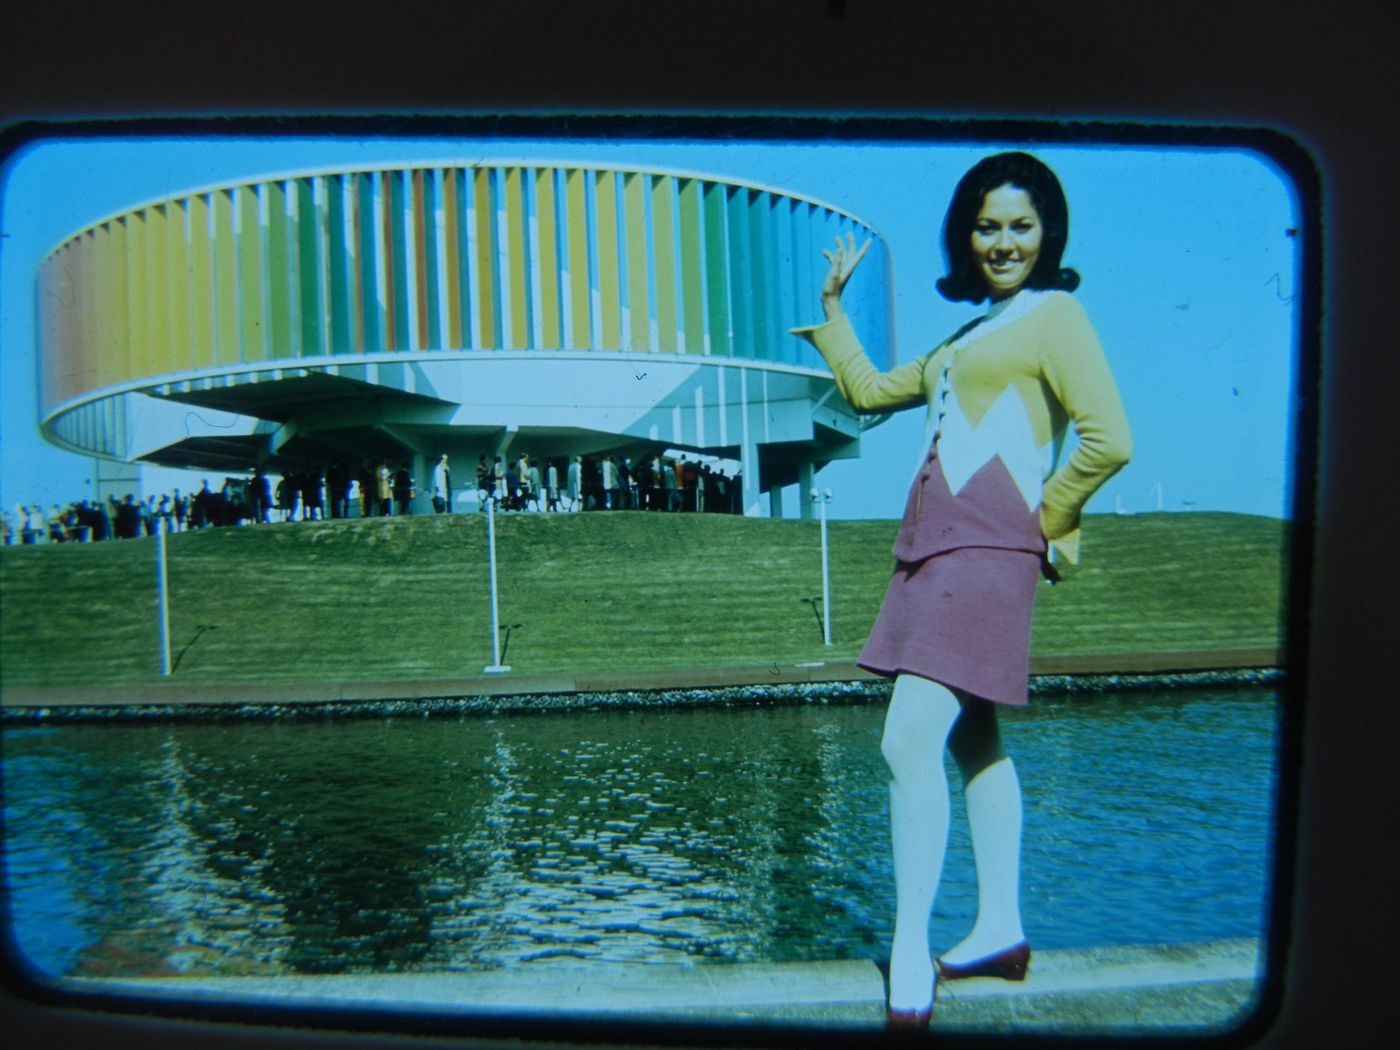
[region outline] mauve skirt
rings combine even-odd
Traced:
[[[915,563],[898,562],[877,620],[858,661],[861,667],[883,675],[914,674],[995,702],[1021,706],[1027,703],[1030,632],[1033,606],[1042,563],[1040,555],[1023,551],[986,548],[958,548]]]

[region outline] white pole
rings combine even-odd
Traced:
[[[510,666],[501,664],[495,543],[494,520],[494,500],[488,496],[486,505],[487,513],[489,568],[491,607],[491,623],[493,654],[493,663],[483,669],[485,674],[498,674],[510,672]]]
[[[830,488],[825,490],[824,498],[820,497],[818,491],[813,487],[811,494],[813,501],[818,503],[820,519],[821,553],[822,563],[822,597],[824,646],[831,647],[829,563],[826,504],[833,497]]]
[[[167,561],[166,552],[165,519],[158,516],[156,535],[157,540],[159,629],[161,656],[161,677],[170,677],[171,670]]]

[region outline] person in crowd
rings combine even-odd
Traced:
[[[188,500],[182,494],[179,488],[175,488],[173,492],[172,507],[174,527],[177,532],[185,532],[188,513]]]
[[[682,511],[690,510],[693,505],[693,498],[690,488],[689,466],[683,454],[674,463],[675,489],[678,505],[675,509]]]
[[[244,489],[247,483],[240,481],[236,486],[233,479],[226,477],[214,505],[215,511],[214,523],[219,526],[225,526],[242,524],[250,510],[244,499]]]
[[[600,483],[602,490],[602,499],[601,504],[604,509],[611,510],[620,509],[620,499],[619,478],[615,459],[612,454],[608,454],[603,457],[600,466]]]
[[[495,498],[495,483],[494,470],[487,463],[485,455],[479,455],[476,471],[477,487],[479,495],[480,508],[484,510],[486,502]]]
[[[412,502],[416,493],[416,482],[412,475],[409,461],[403,461],[393,478],[393,499],[399,515],[407,515],[412,513]]]
[[[271,513],[273,505],[271,481],[260,466],[255,468],[253,479],[248,491],[249,502],[252,520],[258,524],[271,524]]]
[[[666,460],[664,466],[663,487],[665,491],[666,509],[670,512],[676,512],[683,509],[683,498],[677,469],[674,461]]]
[[[202,479],[201,486],[190,500],[190,528],[195,529],[203,529],[210,524],[209,502],[212,496],[207,479]]]
[[[312,466],[307,468],[299,474],[299,491],[301,499],[303,520],[325,520],[324,493],[325,481],[320,468]]]
[[[649,509],[653,511],[663,511],[667,509],[668,494],[665,484],[665,472],[661,457],[657,455],[650,458],[649,477]]]
[[[555,512],[560,511],[560,504],[559,471],[557,462],[551,459],[547,461],[545,482],[546,490],[546,511]]]
[[[619,485],[623,509],[634,509],[638,507],[636,492],[636,485],[631,462],[629,457],[623,456],[618,464]]]
[[[20,513],[20,531],[22,544],[29,545],[38,545],[47,541],[47,522],[38,504],[26,506],[22,505],[18,508]]]
[[[101,500],[96,500],[91,504],[94,523],[94,539],[107,540],[115,537],[114,523],[111,517],[107,503]]]
[[[634,505],[639,510],[651,510],[651,487],[652,483],[651,458],[647,456],[640,456],[631,473],[631,483]]]
[[[112,516],[115,528],[115,534],[118,539],[131,539],[139,536],[141,527],[139,509],[136,505],[133,494],[127,494],[119,503],[115,502],[115,509]]]
[[[530,469],[532,464],[527,455],[522,455],[517,465],[517,473],[520,490],[519,504],[521,510],[528,510],[533,505],[537,506],[536,497],[536,490],[532,487]]]
[[[238,501],[234,497],[233,489],[230,479],[226,477],[223,484],[220,488],[213,506],[215,511],[212,522],[219,527],[240,523],[235,509],[238,505]]]
[[[378,486],[378,472],[377,465],[371,460],[364,460],[361,464],[357,480],[360,505],[360,514],[362,518],[374,517],[378,512],[379,505]]]
[[[493,472],[495,497],[499,504],[508,507],[511,499],[511,491],[508,485],[508,473],[504,457],[496,455],[493,465]]]
[[[692,512],[699,511],[699,494],[698,490],[699,470],[698,462],[685,459],[683,458],[683,466],[685,473],[684,487],[686,502],[686,509]]]
[[[570,461],[567,473],[568,493],[570,505],[568,510],[575,511],[581,510],[582,488],[583,483],[582,476],[582,456],[575,455]]]
[[[338,458],[331,462],[327,475],[327,485],[329,490],[330,508],[331,519],[344,519],[349,517],[349,496],[351,481],[349,470],[343,460]]]
[[[450,513],[452,496],[450,472],[448,455],[444,452],[434,467],[432,477],[432,504],[436,514]]]
[[[295,520],[296,502],[296,485],[295,478],[291,473],[287,473],[278,481],[275,491],[276,504],[279,511],[281,521],[286,522]]]
[[[532,476],[531,469],[534,463],[527,454],[522,453],[517,463],[517,476],[520,489],[520,496],[519,501],[521,510],[527,510],[533,505],[538,510],[538,488],[532,482]],[[535,477],[539,472],[535,471]]]
[[[896,909],[889,975],[889,1024],[894,1027],[926,1027],[938,981],[980,976],[1022,980],[1030,959],[1019,912],[1019,861],[1022,803],[1017,771],[1001,745],[997,708],[1026,703],[1031,615],[1039,575],[1056,578],[1055,560],[1077,561],[1081,509],[1092,494],[1127,461],[1132,443],[1119,394],[1096,333],[1073,293],[1080,276],[1060,265],[1068,234],[1068,208],[1058,179],[1046,165],[1024,152],[985,157],[956,186],[942,229],[948,273],[936,287],[953,302],[991,303],[985,314],[915,361],[880,374],[868,360],[842,307],[841,296],[871,242],[857,248],[852,234],[824,254],[830,265],[820,291],[825,324],[793,330],[814,344],[833,371],[839,391],[858,412],[883,412],[920,407],[930,412],[927,443],[895,544],[896,570],[859,663],[895,680],[881,747],[889,770]],[[950,816],[942,756],[946,746],[962,774],[979,890],[977,918],[969,935],[932,961],[927,926],[942,870]],[[1070,420],[1078,433],[1078,447],[1057,470],[1053,463]]]
[[[505,467],[504,487],[502,505],[505,510],[512,511],[520,509],[520,487],[519,476],[516,463],[512,462]]]
[[[595,461],[591,455],[579,455],[580,494],[579,499],[579,511],[586,511],[594,509],[598,506],[597,481],[597,473]]]
[[[80,529],[86,529],[86,539],[93,542],[105,541],[108,537],[105,532],[101,530],[101,519],[96,507],[91,501],[86,499],[79,501],[74,511],[76,521]]]
[[[526,467],[527,481],[530,491],[530,499],[534,510],[538,512],[542,509],[540,501],[543,490],[543,483],[538,463],[532,458],[528,458]]]
[[[377,502],[377,515],[383,517],[388,517],[392,515],[393,509],[393,473],[387,460],[381,460],[377,466],[375,474],[375,487]]]
[[[81,500],[78,504],[78,523],[88,526],[88,537],[95,543],[100,543],[112,538],[112,523],[106,516],[101,503],[95,503],[91,500]]]

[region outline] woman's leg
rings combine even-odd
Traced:
[[[949,964],[966,964],[1015,945],[1024,939],[1020,918],[1019,901],[1020,846],[1022,827],[1022,800],[1015,766],[1002,748],[995,703],[971,696],[964,701],[962,714],[947,743],[964,779],[965,800],[978,879],[979,898],[977,918],[970,935],[939,958]]]
[[[949,733],[961,710],[957,697],[943,685],[920,677],[901,674],[896,680],[884,728],[882,751],[890,771],[890,806],[896,893],[896,915],[890,967],[890,1007],[897,1010],[919,1010],[929,1005],[933,984],[933,968],[928,941],[929,920],[943,864],[949,823],[949,795],[942,757]]]

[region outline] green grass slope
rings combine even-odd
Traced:
[[[830,522],[833,648],[822,645],[820,548],[817,522],[620,512],[576,515],[502,515],[497,518],[498,575],[506,661],[519,673],[614,671],[854,659],[874,618],[888,579],[895,522]],[[168,541],[174,681],[225,682],[442,678],[478,674],[491,659],[486,521],[480,514],[214,529],[172,536]],[[1070,579],[1039,594],[1033,645],[1036,655],[1166,651],[1277,645],[1286,524],[1274,519],[1219,513],[1094,516],[1086,521],[1085,567]],[[2,549],[0,553],[0,681],[8,685],[133,683],[159,680],[155,540]]]

